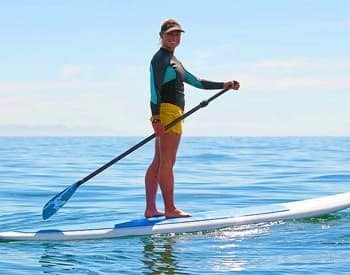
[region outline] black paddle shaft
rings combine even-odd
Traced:
[[[113,159],[96,170],[77,182],[78,187],[103,171],[111,166],[128,155],[156,137],[156,136],[155,132],[153,134],[144,139],[140,142],[132,147]],[[224,89],[222,90],[206,100],[204,100],[199,104],[193,108],[165,126],[165,130],[167,130],[172,127],[176,124],[200,109],[207,106],[210,102],[223,94],[229,90],[230,89]]]

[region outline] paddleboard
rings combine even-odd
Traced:
[[[114,238],[128,236],[177,233],[206,231],[241,225],[245,225],[269,222],[314,217],[339,211],[350,207],[350,192],[315,198],[291,202],[255,207],[249,207],[233,209],[224,213],[218,213],[214,211],[196,214],[189,218],[166,219],[163,217],[146,219],[146,218],[132,220],[118,223],[114,227],[97,229],[73,230],[66,231],[55,229],[40,230],[35,232],[24,232],[16,231],[0,232],[0,240],[15,241],[61,241]]]

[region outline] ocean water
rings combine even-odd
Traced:
[[[0,242],[0,274],[228,274],[232,273],[253,274],[350,274],[350,209],[317,218],[227,228],[213,231],[184,234],[128,237],[104,240],[57,242]],[[62,209],[47,221],[41,219],[42,206],[57,193],[98,168],[140,141],[140,137],[2,137],[0,141],[0,231],[20,230],[31,231],[48,228],[84,229],[112,226],[121,220],[141,218],[144,210],[144,173],[153,155],[153,141],[140,148],[82,186]],[[175,169],[176,177],[176,205],[187,212],[209,211],[222,211],[236,207],[254,206],[298,200],[350,191],[350,137],[241,137],[183,137]],[[159,195],[158,204],[162,209],[162,201]]]

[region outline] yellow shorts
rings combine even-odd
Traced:
[[[160,108],[160,117],[161,123],[164,127],[165,126],[176,119],[177,118],[183,115],[183,112],[181,108],[173,104],[167,103],[161,103]],[[170,132],[181,135],[182,133],[182,127],[183,121],[180,121],[172,127],[165,132]]]

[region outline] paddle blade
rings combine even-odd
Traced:
[[[58,211],[70,198],[75,192],[79,186],[77,182],[59,193],[45,204],[44,208],[43,206],[42,216],[44,220],[48,219],[50,217]]]

